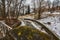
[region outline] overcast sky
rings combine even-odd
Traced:
[[[31,4],[31,1],[33,0],[27,0],[26,3],[27,4]],[[53,2],[53,0],[49,0],[52,2]],[[46,1],[48,0],[44,0]]]
[[[31,2],[33,0],[26,0],[26,5],[30,5],[32,7],[33,6]],[[49,0],[52,2],[53,2],[53,0]],[[44,0],[46,1],[48,0]]]
[[[26,3],[27,5],[31,3],[32,0],[26,0]]]

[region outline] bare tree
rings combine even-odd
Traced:
[[[34,8],[33,10],[36,15],[36,0],[32,0]]]
[[[57,4],[59,4],[59,0],[54,0],[53,2],[53,6],[54,10],[57,10],[59,5]]]
[[[49,11],[51,12],[50,8],[51,6],[51,1],[49,0],[47,0],[48,10]]]
[[[2,11],[2,5],[0,1],[0,18],[2,18],[2,13],[1,15]]]
[[[20,9],[24,7],[20,6],[23,4],[21,3],[25,0],[7,0],[7,13],[10,18],[13,16],[14,17],[17,19],[20,13]]]
[[[42,8],[44,7],[42,6],[44,3],[43,4],[44,0],[32,0],[34,9],[33,10],[36,15],[37,13],[38,18],[36,19],[40,19],[41,17],[41,15],[43,11]]]
[[[42,2],[45,0],[39,0],[39,6],[38,15],[38,19],[42,18],[41,17],[42,9],[41,10],[42,6]]]
[[[4,18],[4,20],[6,16],[5,15],[5,0],[1,0],[2,4],[2,18]]]
[[[30,5],[28,5],[27,12],[26,14],[30,14]]]

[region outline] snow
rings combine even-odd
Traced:
[[[41,19],[38,21],[46,25],[47,27],[48,28],[60,37],[60,16],[52,16],[50,17],[49,15],[49,17]],[[50,24],[46,23],[48,22],[52,23]]]
[[[55,34],[60,38],[60,12],[56,12],[52,13],[54,15],[48,16],[45,18],[38,20],[40,22],[47,26],[47,28],[48,28]],[[33,16],[29,16],[29,17],[28,16],[25,17],[28,18],[26,17],[31,18],[29,19],[33,19]],[[50,15],[50,12],[46,12],[44,13],[49,13]],[[32,23],[35,27],[36,27],[36,25]],[[49,21],[51,24],[48,24]],[[22,18],[24,18],[25,16],[23,17],[21,17]],[[19,20],[20,18],[19,16]],[[24,24],[23,22],[22,24]],[[45,14],[45,16],[46,16],[46,15]]]

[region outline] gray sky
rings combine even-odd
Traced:
[[[26,0],[26,3],[27,5],[31,3],[32,0]]]
[[[28,5],[33,6],[31,2],[33,0],[26,0],[26,5]],[[55,0],[50,0],[52,2]],[[46,1],[48,0],[44,0]]]
[[[26,3],[26,4],[30,4],[32,0],[27,0]],[[52,2],[53,2],[53,0],[49,0]],[[46,1],[48,0],[44,0]]]

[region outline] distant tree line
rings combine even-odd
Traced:
[[[25,8],[24,7],[26,6],[27,10],[26,13],[30,13],[30,6],[28,4],[28,6],[24,5],[24,2],[25,4],[26,0],[0,0],[0,14],[2,18],[6,19],[7,18],[12,18],[10,17],[14,18],[13,17],[17,19],[20,14],[22,14],[21,11],[22,9],[23,13],[24,15]],[[28,10],[29,10],[29,11],[28,12]]]
[[[12,18],[10,17],[14,18],[13,17],[17,19],[19,15],[20,17],[21,13],[22,15],[26,14],[30,14],[31,12],[30,13],[31,10],[30,5],[25,6],[27,5],[25,5],[26,0],[0,0],[0,16],[5,19],[8,18]],[[51,4],[51,1],[50,0],[44,1],[46,0],[32,0],[33,6],[34,6],[32,10],[33,10],[33,12],[38,14],[38,19],[39,19],[42,12],[47,11],[52,12],[58,10],[60,10],[60,1],[58,0],[54,0]],[[52,4],[52,8],[51,6]],[[46,8],[47,7],[49,8]],[[26,8],[27,8],[27,9],[26,10]]]
[[[55,0],[51,2],[50,0],[44,1],[46,0],[32,0],[34,7],[33,11],[34,9],[33,13],[34,12],[38,14],[38,19],[40,19],[40,17],[42,13],[42,12],[46,11],[53,12],[58,10],[59,12],[60,8],[60,0]],[[37,6],[38,6],[38,7],[37,8]]]

